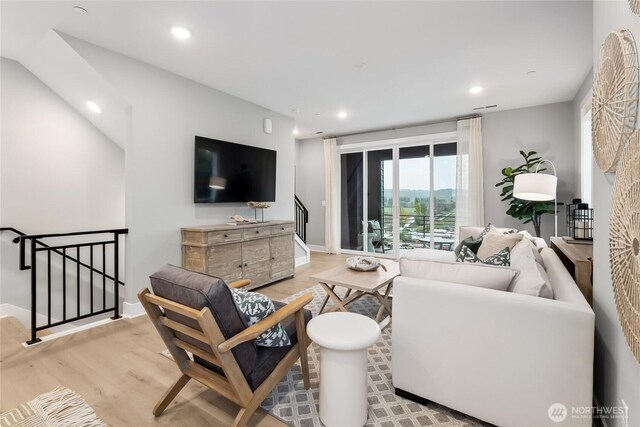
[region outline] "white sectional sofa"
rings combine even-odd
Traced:
[[[444,281],[424,279],[424,270],[400,259],[401,275],[394,280],[393,301],[393,383],[398,392],[435,402],[499,426],[591,426],[591,419],[584,413],[592,407],[594,332],[594,313],[560,260],[551,248],[540,249],[555,299],[550,299]],[[549,410],[555,403],[566,407],[566,419],[558,424],[562,406],[555,405],[555,420],[550,417]]]

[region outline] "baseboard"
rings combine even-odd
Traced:
[[[296,268],[303,265],[308,264],[310,261],[310,257],[306,256],[302,256],[295,259],[295,266]]]
[[[11,304],[6,303],[4,304],[0,304],[0,318],[7,317],[11,316],[15,318],[26,328],[30,330],[31,326],[31,311],[27,309]],[[44,324],[48,322],[47,316],[37,312],[36,317],[37,324]],[[55,322],[59,320],[52,318],[52,322]]]
[[[311,251],[316,252],[322,252],[326,253],[326,246],[316,245],[307,244],[307,246]]]
[[[132,318],[140,316],[145,314],[145,311],[140,302],[134,303],[123,302],[123,317]]]

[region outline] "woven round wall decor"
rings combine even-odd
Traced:
[[[630,31],[626,30],[618,30],[609,34],[603,45],[599,68],[594,80],[592,103],[592,143],[595,161],[600,169],[605,172],[615,172],[623,148],[635,128],[638,105],[639,85],[638,59],[635,41]]]
[[[610,261],[614,294],[619,319],[627,341],[636,359],[640,364],[640,131],[634,131],[624,151],[616,176],[611,210],[610,229]]]
[[[640,16],[640,0],[629,0],[630,7],[632,11],[635,15]]]

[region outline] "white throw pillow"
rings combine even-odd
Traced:
[[[548,246],[545,240],[542,238],[535,237],[530,234],[527,230],[523,230],[518,232],[518,234],[521,234],[526,238],[530,240],[538,251],[542,250],[543,248],[547,248]]]
[[[490,231],[486,234],[482,240],[482,244],[478,250],[477,255],[480,259],[485,259],[490,256],[495,254],[507,247],[511,249],[520,241],[522,240],[524,236],[516,233],[510,234],[504,234],[494,227],[492,226]]]
[[[508,290],[512,292],[517,293],[548,298],[553,298],[553,291],[548,278],[544,269],[535,259],[534,254],[531,248],[531,243],[525,239],[514,247],[511,252],[511,267],[516,269],[520,272],[510,285]]]
[[[515,269],[482,264],[464,263],[456,263],[433,261],[419,260],[402,257],[400,260],[400,269],[401,275],[414,278],[434,280],[480,287],[497,290],[506,291],[513,279],[519,273]]]

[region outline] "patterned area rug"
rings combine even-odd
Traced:
[[[485,426],[485,423],[445,407],[430,403],[426,406],[396,396],[391,378],[391,331],[392,325],[383,330],[381,339],[368,350],[368,393],[369,409],[367,427],[377,426],[381,427],[456,426]],[[311,386],[309,390],[304,390],[299,363],[294,366],[262,404],[262,408],[289,425],[297,427],[322,427],[319,417],[319,347],[312,343],[308,353],[310,370]],[[365,296],[347,306],[349,310],[375,318],[379,305],[378,301],[373,297]],[[289,302],[305,293],[312,293],[314,299],[307,307],[316,316],[326,294],[319,285],[289,297],[283,302]],[[328,307],[333,305],[329,302]]]
[[[53,391],[40,395],[34,399],[9,411],[0,413],[0,427],[64,427],[68,426],[81,427],[108,427],[97,416],[94,411],[81,397],[71,390],[58,385]]]

